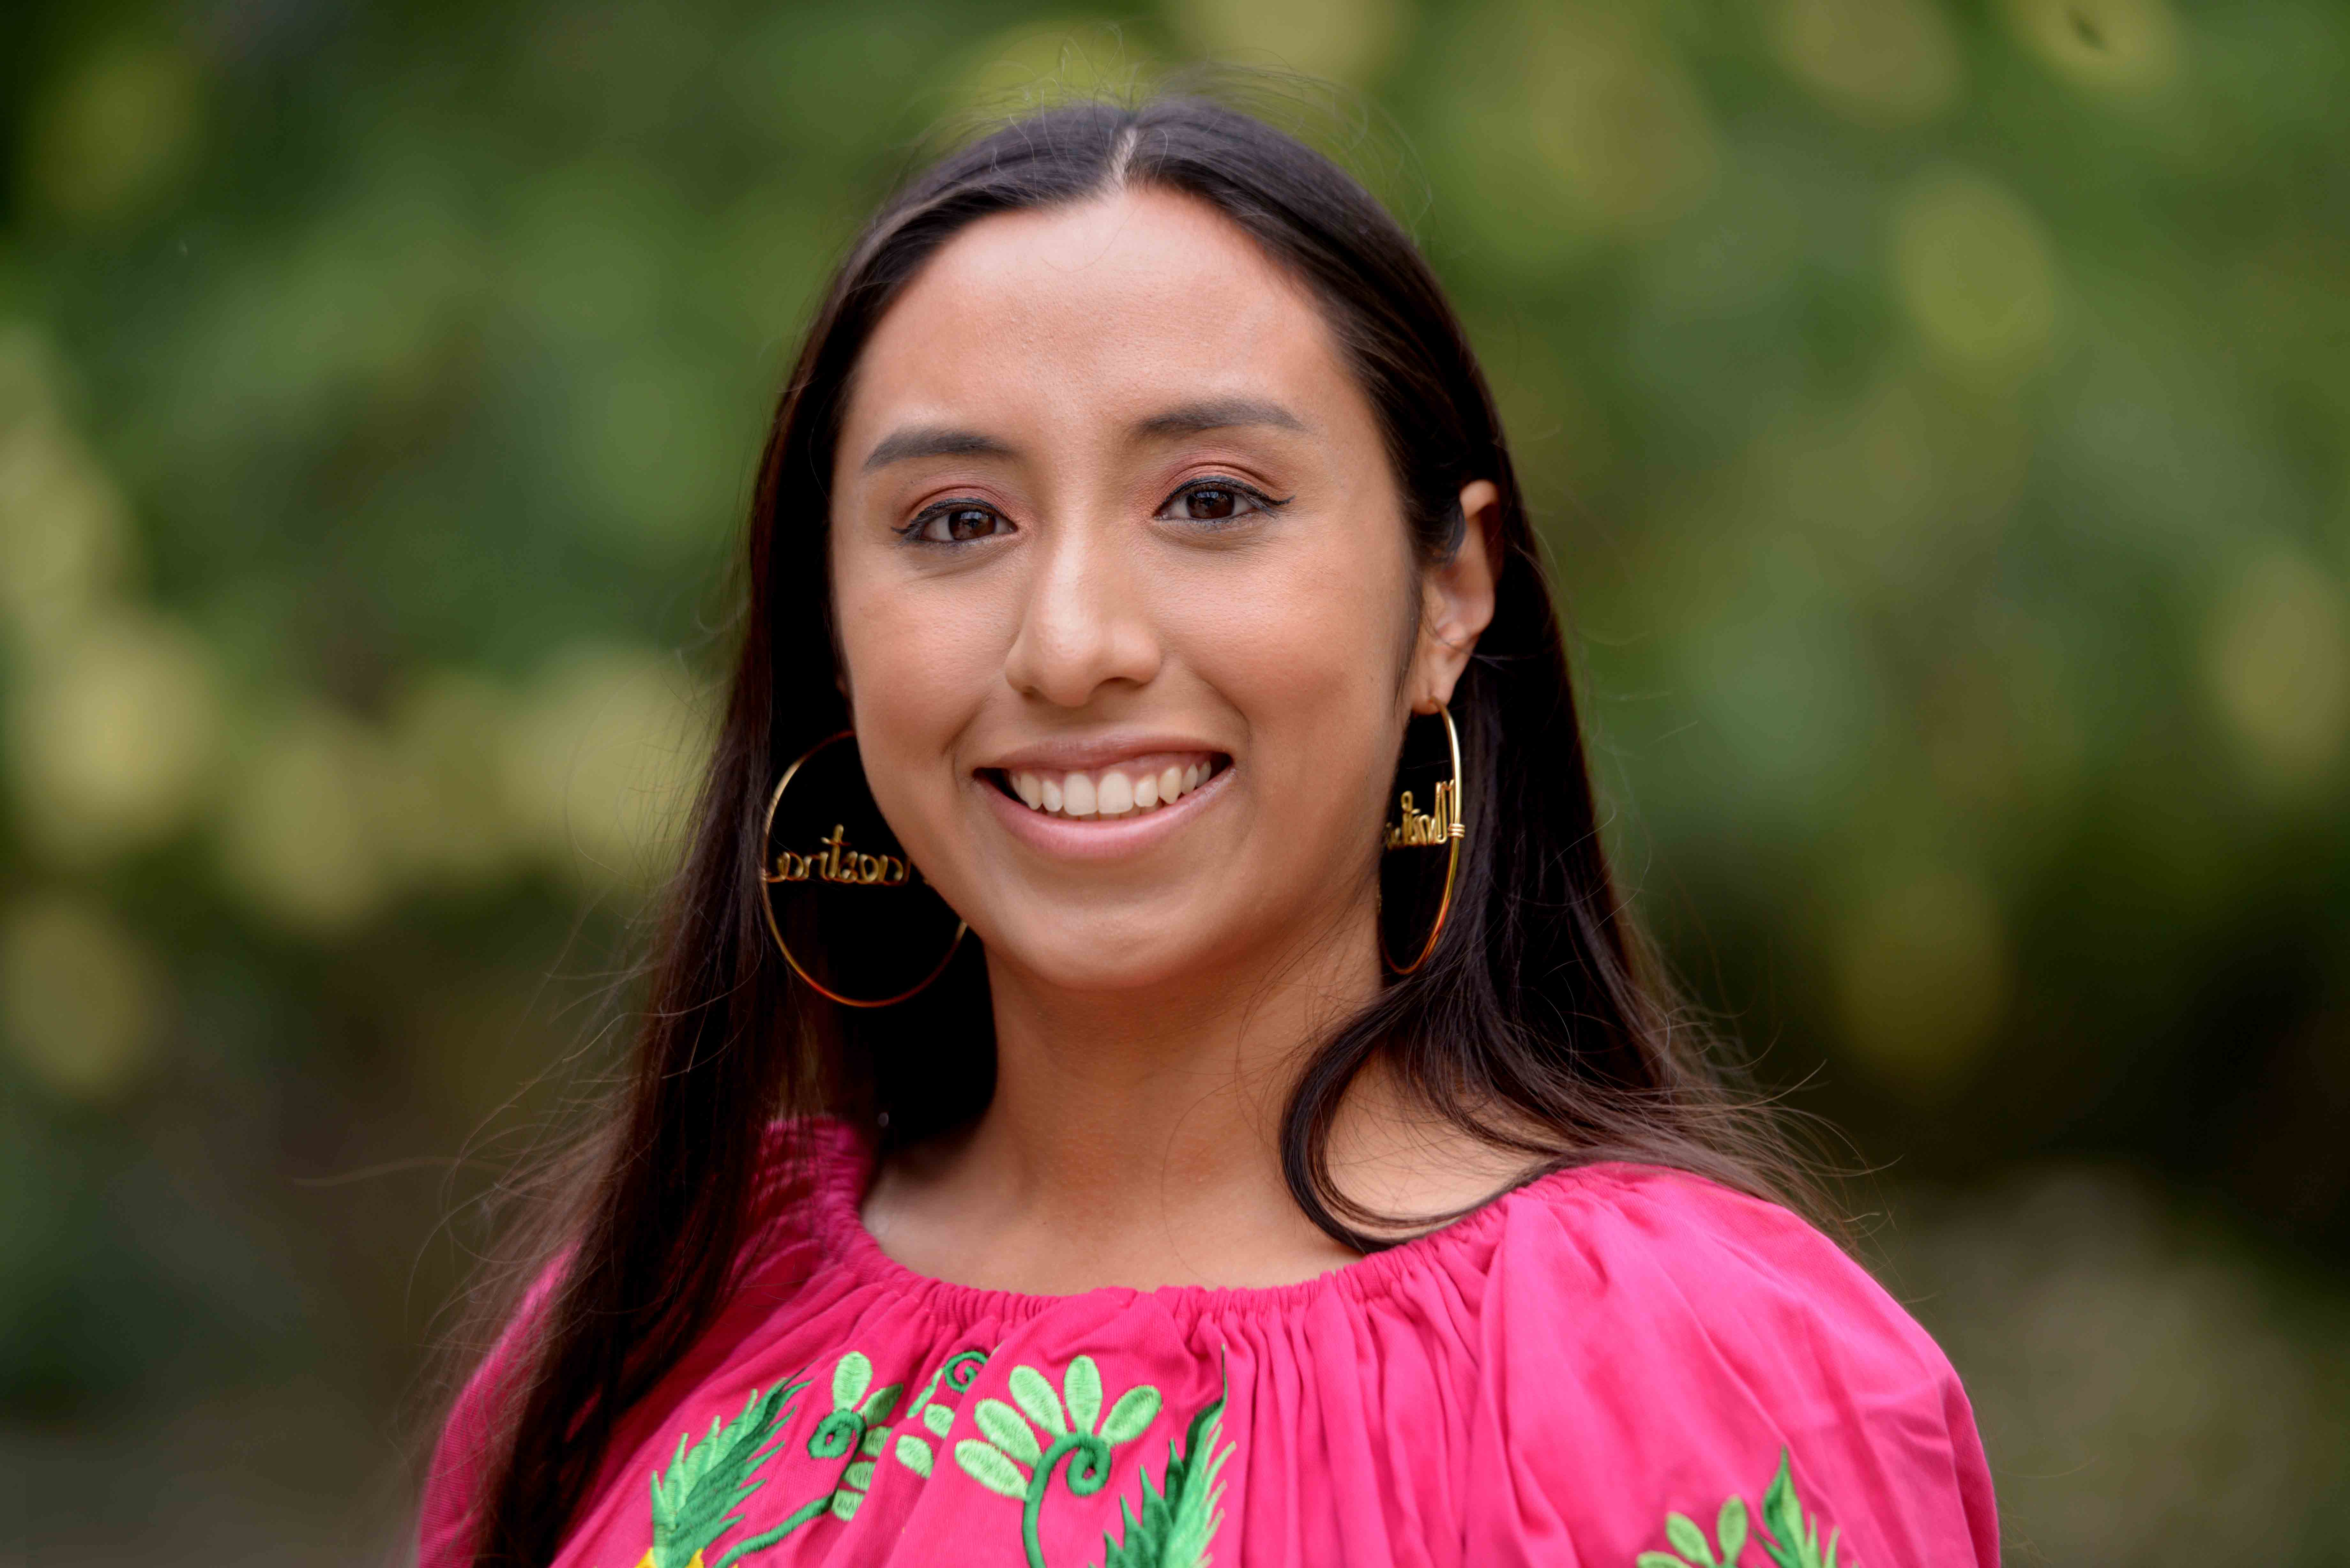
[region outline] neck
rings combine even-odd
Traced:
[[[867,1220],[885,1247],[918,1271],[974,1283],[1055,1294],[1100,1285],[1271,1284],[1313,1276],[1354,1256],[1312,1226],[1289,1195],[1281,1172],[1278,1130],[1286,1097],[1315,1042],[1375,997],[1380,983],[1373,910],[1367,905],[1314,940],[1136,992],[1074,992],[991,958],[998,1067],[995,1096],[973,1129],[961,1140],[888,1172],[867,1204]]]

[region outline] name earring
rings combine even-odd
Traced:
[[[931,984],[947,969],[969,929],[904,856],[868,790],[853,732],[844,731],[819,742],[785,769],[771,796],[764,820],[761,889],[769,929],[789,969],[820,994],[843,1006],[872,1009],[905,1001]],[[798,784],[790,818],[780,816],[785,793]],[[910,972],[909,952],[920,968]]]
[[[1390,857],[1401,851],[1441,849],[1445,856],[1440,882],[1425,856],[1406,856],[1404,862],[1386,861],[1382,867],[1379,894],[1379,944],[1383,962],[1398,976],[1410,975],[1422,966],[1433,951],[1451,907],[1467,827],[1461,815],[1464,780],[1458,732],[1445,703],[1440,700],[1436,707],[1445,732],[1450,775],[1435,781],[1427,811],[1419,809],[1412,786],[1399,792],[1398,819],[1385,826],[1384,854]],[[1432,900],[1435,912],[1424,937],[1414,941],[1410,935]],[[1391,865],[1405,872],[1403,888],[1390,894],[1388,870]],[[1411,954],[1408,962],[1398,961],[1398,950]],[[1414,771],[1407,764],[1400,772],[1409,778]]]

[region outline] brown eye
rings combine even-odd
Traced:
[[[971,504],[953,504],[930,514],[919,520],[911,531],[913,537],[930,543],[962,543],[985,537],[1000,531],[1009,531],[1004,519],[991,508]]]
[[[1230,482],[1208,481],[1191,484],[1171,496],[1160,515],[1186,521],[1223,522],[1270,512],[1282,504],[1247,486]]]

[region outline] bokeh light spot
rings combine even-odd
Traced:
[[[26,147],[25,187],[42,207],[70,221],[88,223],[125,217],[148,205],[171,187],[192,163],[202,128],[201,78],[194,62],[185,52],[167,47],[133,46],[107,51],[62,81],[38,103]]]
[[[1963,60],[1950,22],[1935,0],[1784,0],[1773,18],[1772,39],[1782,63],[1826,103],[1863,123],[1889,127],[1926,121],[1956,103],[1964,85]]]
[[[2324,777],[2340,756],[2350,722],[2350,612],[2342,586],[2297,552],[2277,547],[2253,560],[2213,609],[2206,637],[2204,668],[2207,689],[2254,770],[2278,784],[2303,784]]]
[[[2147,94],[2165,87],[2176,77],[2179,62],[2178,26],[2166,0],[2007,0],[2005,9],[2010,26],[2030,52],[2078,85],[2118,96]]]
[[[1404,0],[1175,0],[1171,12],[1180,29],[1205,53],[1251,65],[1263,61],[1320,78],[1351,83],[1374,81],[1390,62],[1407,27]]]
[[[47,655],[29,660],[9,714],[8,758],[22,823],[30,837],[55,856],[76,860],[94,859],[160,842],[184,823],[205,785],[219,742],[221,721],[214,679],[203,644],[192,633],[161,618],[116,612],[97,619]]]
[[[1838,996],[1846,1041],[1873,1075],[1904,1095],[1932,1101],[1954,1090],[1993,1039],[2007,1012],[2012,983],[2012,961],[2002,917],[1990,890],[1962,870],[1939,868],[1924,871],[1863,899],[1848,912],[1835,950]]]
[[[1899,296],[1921,335],[1946,360],[1970,375],[2004,383],[2018,379],[2040,364],[2049,349],[2056,317],[2056,271],[2038,222],[2016,197],[1981,173],[1947,166],[1921,176],[1896,201],[1891,218],[1893,271]]]
[[[138,938],[103,906],[78,895],[60,892],[32,896],[0,909],[0,1033],[18,1062],[48,1088],[69,1098],[98,1101],[114,1096],[134,1084],[154,1057],[169,991],[159,964]]]

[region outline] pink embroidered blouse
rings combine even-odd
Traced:
[[[1622,1163],[1578,1168],[1533,1181],[1449,1228],[1296,1285],[1262,1290],[1107,1289],[1053,1298],[968,1288],[918,1276],[883,1255],[858,1218],[870,1157],[843,1126],[820,1129],[813,1189],[771,1183],[769,1238],[722,1320],[625,1422],[556,1568],[972,1565],[977,1568],[1268,1568],[1274,1565],[1688,1568],[1922,1568],[1998,1563],[1993,1493],[1966,1396],[1939,1347],[1890,1297],[1832,1243],[1788,1212],[1686,1174]],[[420,1568],[463,1564],[488,1401],[479,1377],[444,1431],[425,1496]]]

